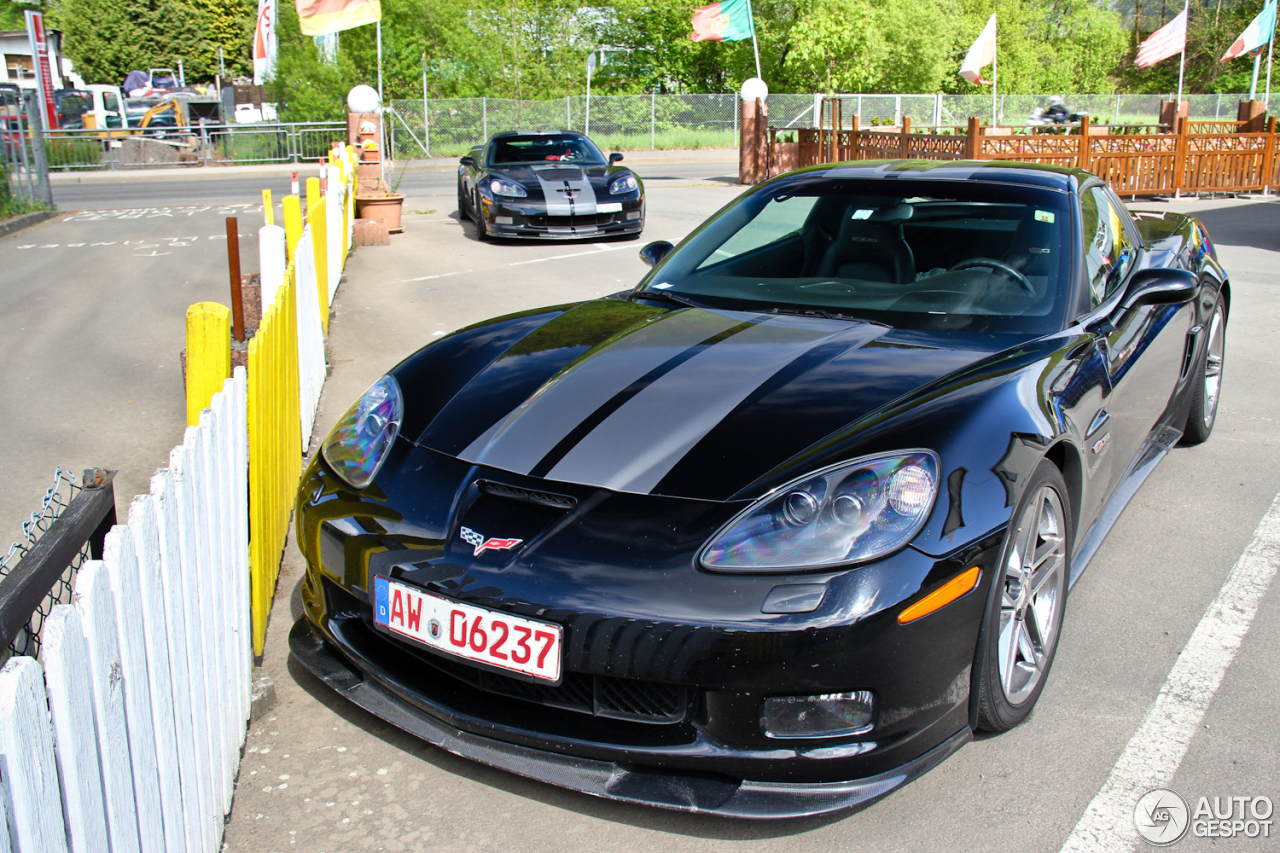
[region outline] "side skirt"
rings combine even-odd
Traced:
[[[1103,508],[1088,534],[1080,540],[1073,558],[1069,584],[1074,586],[1103,541],[1141,486],[1171,449],[1181,438],[1183,432],[1170,426],[1163,426],[1156,429],[1144,442],[1137,456]]]

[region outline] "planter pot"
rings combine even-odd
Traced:
[[[405,198],[404,194],[392,194],[383,196],[356,196],[357,218],[384,220],[389,233],[401,233],[403,229],[401,222],[402,204]]]

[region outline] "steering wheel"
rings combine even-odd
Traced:
[[[990,258],[978,257],[962,261],[951,267],[949,271],[956,271],[978,267],[989,267],[995,271],[1003,274],[1015,282],[1031,296],[1035,296],[1035,290],[1025,275],[1011,266],[1001,261]]]

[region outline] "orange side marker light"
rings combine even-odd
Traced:
[[[904,609],[897,617],[898,624],[908,624],[938,610],[963,596],[976,587],[981,573],[979,567],[972,567],[912,605]]]

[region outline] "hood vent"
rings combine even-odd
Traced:
[[[564,510],[570,509],[576,505],[577,501],[574,497],[547,492],[530,490],[518,487],[486,480],[479,480],[476,484],[480,491],[486,494],[501,498]]]

